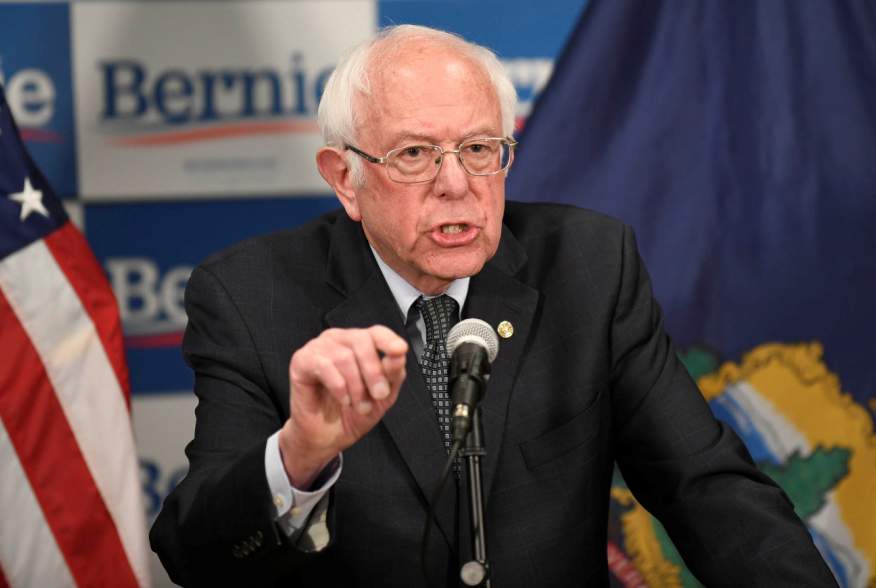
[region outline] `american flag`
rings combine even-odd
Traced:
[[[114,296],[97,260],[25,150],[0,85],[0,586],[144,586],[149,584],[145,526],[130,413],[130,397],[119,316]]]

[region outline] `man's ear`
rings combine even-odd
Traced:
[[[344,151],[334,147],[323,147],[317,152],[316,161],[320,174],[332,188],[351,219],[357,222],[361,220],[361,216],[358,205],[356,190],[350,168]]]

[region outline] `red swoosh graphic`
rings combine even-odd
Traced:
[[[183,332],[173,332],[153,335],[137,335],[125,336],[124,340],[126,348],[135,349],[161,348],[170,347],[180,347],[183,337]]]
[[[232,138],[255,135],[270,135],[319,132],[317,122],[310,120],[303,121],[291,121],[252,123],[247,123],[214,127],[146,134],[110,139],[111,143],[121,146],[134,147],[148,147],[180,144]]]
[[[62,136],[58,133],[51,130],[36,128],[22,128],[21,131],[22,138],[25,142],[48,143],[61,143],[63,140]]]
[[[519,133],[523,131],[528,117],[526,116],[517,116],[515,119],[515,127],[514,129],[515,133]]]

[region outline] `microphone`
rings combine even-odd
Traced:
[[[460,321],[448,333],[446,344],[448,354],[451,358],[448,381],[452,406],[452,419],[451,428],[454,441],[463,442],[472,425],[472,415],[483,397],[490,372],[490,363],[495,360],[498,352],[499,341],[492,327],[482,320],[472,318]]]

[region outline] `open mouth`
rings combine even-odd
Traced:
[[[443,225],[440,227],[441,233],[446,234],[455,234],[462,233],[469,226],[465,224],[450,224],[448,225]]]
[[[464,223],[450,223],[438,225],[432,232],[432,238],[437,244],[447,247],[456,247],[468,245],[476,239],[479,233],[479,228],[474,224]]]

